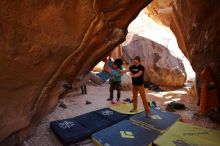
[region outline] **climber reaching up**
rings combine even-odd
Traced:
[[[89,79],[96,84],[100,85],[106,82],[108,79],[116,77],[118,75],[120,75],[120,68],[123,63],[121,60],[122,59],[117,59],[113,62],[112,60],[108,59],[105,63],[105,64],[102,71],[98,73],[90,72],[88,75]]]
[[[105,62],[104,66],[102,71],[98,73],[92,72],[92,71],[87,74],[84,78],[80,77],[79,76],[80,80],[81,81],[76,84],[72,86],[75,87],[73,86],[77,87],[76,86],[78,87],[84,84],[85,84],[86,81],[90,80],[94,83],[98,85],[100,85],[104,83],[111,78],[118,77],[116,76],[121,76],[124,72],[120,70],[121,66],[122,66],[123,62],[121,59],[117,59],[113,62],[111,59],[107,59]]]

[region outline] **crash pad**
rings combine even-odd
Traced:
[[[176,121],[180,120],[181,116],[179,114],[168,112],[164,112],[160,110],[155,109],[151,109],[150,117],[146,118],[146,116],[145,112],[140,113],[136,115],[130,117],[130,120],[142,126],[150,127],[161,132],[161,133],[166,132],[164,131],[176,122]]]
[[[125,114],[130,114],[130,115],[139,113],[144,111],[144,109],[142,108],[138,108],[137,112],[130,112],[133,108],[133,104],[129,103],[120,103],[116,104],[110,107],[111,109],[117,112]]]
[[[76,143],[89,137],[90,137],[90,134],[88,130],[72,118],[73,119],[67,119],[54,121],[50,122],[50,126],[55,135],[56,135],[63,145],[65,146]]]
[[[89,131],[92,135],[93,133],[108,127],[114,124],[113,122],[107,119],[102,116],[101,116],[95,112],[89,112],[91,113],[87,113],[83,115],[81,115],[77,117],[75,117],[75,120],[79,123],[84,127],[89,130]]]
[[[204,128],[193,125],[180,122],[177,122],[172,126],[162,135],[154,141],[154,144],[160,146],[219,146],[220,144],[220,131]]]
[[[126,114],[124,114],[114,111],[109,108],[106,108],[102,109],[95,111],[96,113],[105,118],[108,120],[112,121],[113,123],[117,123],[125,119],[129,119],[130,115]]]
[[[152,143],[160,134],[161,133],[153,129],[148,128],[144,128],[137,125],[133,123],[129,120],[124,120],[110,127],[100,131],[92,135],[92,139],[94,143],[98,146],[146,146],[152,144]]]

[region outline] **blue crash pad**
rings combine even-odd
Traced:
[[[128,120],[124,120],[110,127],[100,131],[92,135],[92,139],[94,143],[98,146],[142,146],[146,146],[153,143],[152,142],[160,135],[160,132],[150,128],[144,128],[135,124]]]
[[[58,138],[62,143],[62,144],[66,146],[67,145],[73,144],[80,141],[90,137],[90,134],[88,130],[76,121],[75,121],[74,118],[71,119],[60,120],[56,121],[50,122],[50,126],[53,131]]]
[[[78,122],[84,127],[89,130],[90,133],[92,134],[103,129],[108,127],[114,124],[114,123],[99,115],[95,112],[89,112],[91,113],[87,113],[83,115],[81,115],[77,117],[75,117],[75,120]]]
[[[103,109],[102,109],[95,111],[97,114],[107,119],[108,120],[114,122],[112,123],[117,123],[123,120],[128,119],[129,119],[130,115],[126,114],[124,114],[114,111],[109,108],[105,108]]]
[[[177,121],[181,119],[181,116],[178,114],[169,112],[165,112],[155,109],[151,109],[151,116],[148,118],[146,118],[145,112],[143,112],[139,114],[135,115],[131,117],[130,116],[130,120],[140,125],[152,128],[159,131],[163,133],[164,132]]]

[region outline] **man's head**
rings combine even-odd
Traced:
[[[121,67],[123,63],[122,59],[119,58],[115,60],[112,66],[114,69],[118,69],[121,68]]]
[[[139,65],[141,61],[139,56],[135,56],[137,57],[134,57],[133,63],[135,64],[133,65]]]

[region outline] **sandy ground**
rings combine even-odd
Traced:
[[[24,146],[62,146],[51,130],[49,126],[50,121],[74,117],[94,110],[111,106],[110,102],[106,100],[109,96],[109,86],[106,82],[106,84],[99,86],[88,85],[87,88],[89,94],[85,95],[80,94],[80,91],[76,92],[72,92],[66,95],[66,97],[62,101],[68,106],[65,109],[61,107],[57,106],[55,110],[44,118],[38,126],[32,136],[24,142]],[[166,104],[172,101],[180,102],[185,104],[187,108],[182,111],[176,111],[181,115],[184,122],[188,123],[192,123],[196,125],[213,129],[220,130],[220,123],[216,123],[207,118],[196,118],[193,114],[200,109],[196,106],[197,98],[193,97],[187,96],[186,89],[182,89],[163,92],[156,92],[150,91],[146,89],[147,95],[147,99],[156,101],[157,105],[164,111]],[[126,98],[131,98],[132,96],[131,91],[122,91],[121,101]],[[87,140],[75,145],[76,146],[94,146],[90,140]],[[86,100],[90,101],[93,103],[86,106]],[[139,106],[142,107],[141,100],[139,100]],[[115,95],[116,98],[116,92]]]

